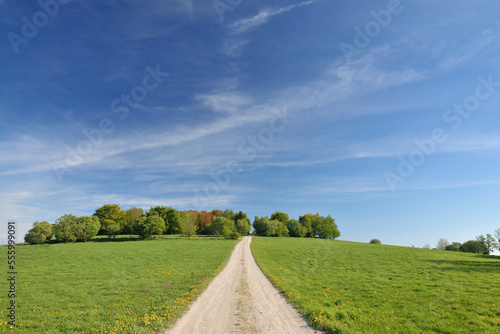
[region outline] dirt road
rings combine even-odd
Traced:
[[[308,326],[305,320],[292,308],[272,285],[256,264],[250,249],[251,237],[245,237],[234,249],[230,259],[223,271],[217,276],[202,294],[191,306],[188,312],[170,329],[165,333],[170,334],[192,334],[201,333],[206,334],[211,333],[216,334],[239,333],[289,333],[293,334],[306,333],[319,333]]]

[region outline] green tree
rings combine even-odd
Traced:
[[[100,223],[99,219],[95,216],[84,216],[76,218],[76,225],[74,230],[76,235],[76,241],[84,241],[82,242],[88,241],[94,237],[99,231],[100,227]]]
[[[248,219],[248,221],[249,222],[250,222],[250,218],[249,220],[246,213],[244,213],[241,211],[239,211],[234,217],[234,221],[237,222],[239,220],[244,219]]]
[[[450,251],[460,251],[460,247],[463,245],[459,242],[452,242],[452,243],[446,246],[445,249],[445,250]]]
[[[275,226],[276,232],[274,235],[270,235],[270,236],[281,237],[288,237],[289,235],[289,231],[285,223],[282,222],[278,220],[271,220],[270,223],[277,226],[276,227]]]
[[[480,242],[476,240],[469,240],[460,246],[460,250],[461,252],[476,253],[481,254],[485,251],[481,243],[482,242]]]
[[[270,220],[277,220],[286,225],[290,219],[288,215],[288,214],[278,211],[276,211],[271,215]]]
[[[180,213],[176,210],[170,207],[157,206],[151,208],[147,214],[147,216],[157,215],[163,219],[166,225],[165,234],[182,234],[182,221]]]
[[[178,234],[182,233],[181,223],[181,219],[180,215],[178,211],[172,208],[168,208],[166,216],[166,225],[168,221],[168,229],[166,230],[166,234]],[[195,224],[198,225],[198,218],[199,217],[195,216]]]
[[[193,212],[185,212],[182,216],[183,230],[186,235],[190,238],[195,234],[198,228],[197,220],[197,214]]]
[[[236,230],[235,225],[233,221],[221,215],[222,216],[214,217],[212,219],[212,225],[213,231],[212,233],[216,235],[222,235],[225,233],[229,233]]]
[[[277,220],[271,220],[267,217],[260,217],[262,218],[255,217],[254,221],[253,226],[255,230],[255,234],[259,236],[277,237],[280,236],[288,236],[289,232],[287,226],[281,222]]]
[[[251,228],[250,220],[247,218],[242,218],[238,220],[237,221],[235,225],[236,227],[236,231],[241,235],[247,235],[249,232]]]
[[[122,210],[118,204],[106,204],[101,207],[96,209],[94,215],[99,218],[101,226],[100,227],[100,232],[105,233],[107,229],[108,225],[112,225],[117,224],[121,226],[125,226],[126,212]]]
[[[132,232],[132,227],[134,222],[140,218],[144,216],[144,211],[142,208],[132,207],[127,210],[125,215],[124,224],[122,227],[122,233],[125,234],[131,234]]]
[[[236,221],[235,219],[236,215],[233,210],[227,209],[219,215],[229,220]]]
[[[307,231],[306,227],[302,225],[299,221],[295,219],[288,220],[287,227],[289,231],[289,236],[292,237],[304,237]]]
[[[269,220],[268,217],[262,217],[260,218],[256,216],[255,217],[253,224],[255,235],[260,236],[266,236],[266,231]]]
[[[111,224],[107,226],[106,231],[108,238],[117,238],[115,237],[123,232],[123,227],[118,224]],[[130,234],[129,232],[128,234]]]
[[[314,237],[314,231],[313,229],[311,220],[312,214],[307,214],[303,216],[301,216],[299,217],[299,221],[304,228],[305,232],[304,233],[304,237],[309,237],[307,238]]]
[[[52,239],[53,235],[52,224],[46,221],[40,222],[34,222],[32,227],[25,236],[25,242],[32,244],[39,244]]]
[[[326,218],[320,217],[321,219],[317,227],[316,226],[316,231],[320,238],[324,238],[333,239],[338,238],[340,235],[340,231],[339,231],[334,219],[329,215]]]
[[[497,239],[497,247],[499,251],[500,249],[500,228],[499,228],[495,230],[495,236]]]
[[[489,254],[494,251],[494,250],[497,246],[497,245],[494,238],[490,235],[492,234],[487,234],[486,237],[482,235],[476,237],[476,239],[481,245],[483,249],[484,254]]]
[[[381,244],[381,241],[378,239],[371,239],[370,242],[370,244]]]
[[[53,227],[53,230],[56,240],[60,242],[76,242],[79,234],[77,223],[77,216],[70,214],[66,214],[57,219]]]
[[[134,222],[133,227],[133,233],[139,235],[143,239],[149,238],[153,235],[163,234],[166,228],[164,219],[156,215],[149,216],[143,217]]]

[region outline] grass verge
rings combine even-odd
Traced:
[[[313,327],[332,333],[500,333],[500,258],[462,253],[316,239],[274,238],[254,237],[251,246],[256,261],[265,274],[296,309],[304,315]]]
[[[17,255],[16,297],[17,309],[16,325],[13,329],[7,324],[8,282],[4,278],[0,286],[0,328],[1,332],[32,333],[153,333],[163,330],[186,309],[187,305],[200,294],[211,280],[226,263],[237,240],[211,240],[207,238],[196,240],[187,240],[183,238],[173,238],[145,241],[129,241],[127,237],[122,240],[101,240],[94,242],[70,244],[18,245],[16,249]],[[0,262],[6,264],[7,248],[0,247]]]

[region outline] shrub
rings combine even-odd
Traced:
[[[445,245],[445,250],[448,251],[460,251],[460,246],[461,248],[462,244],[458,242],[452,242],[452,243],[446,246]]]
[[[240,235],[234,228],[232,229],[228,226],[224,226],[221,234],[222,234],[223,237],[228,240],[233,239],[238,239]]]
[[[212,220],[212,234],[217,235],[224,235],[224,233],[229,233],[226,231],[233,231],[235,228],[234,222],[222,216],[217,216],[219,217],[213,217]]]
[[[165,222],[162,218],[158,216],[153,215],[151,216],[143,217],[134,222],[133,229],[133,233],[139,235],[143,239],[149,238],[154,234],[163,234],[166,228]]]
[[[100,228],[100,222],[98,218],[94,216],[87,216],[77,217],[74,215],[70,214],[68,215],[64,215],[56,220],[53,230],[57,241],[64,242],[88,241],[98,233]]]
[[[369,241],[371,242],[369,243],[374,244],[381,244],[381,241],[378,239],[373,239]]]
[[[303,226],[300,222],[295,219],[291,219],[291,220],[287,222],[287,227],[289,231],[289,236],[292,237],[304,237],[307,231],[307,228]]]
[[[99,231],[100,227],[100,223],[99,219],[95,216],[83,216],[78,218],[77,218],[76,222],[77,226],[77,233],[76,237],[77,241],[81,241],[85,242],[93,238]]]
[[[122,227],[118,224],[109,224],[106,228],[106,233],[109,239],[110,238],[116,238],[116,235],[120,234],[123,231]]]
[[[485,251],[483,247],[479,241],[475,240],[469,240],[460,246],[460,250],[461,252],[476,253],[482,254]]]
[[[72,214],[66,214],[57,219],[53,228],[53,230],[56,240],[60,242],[76,242],[78,233],[77,228],[77,217]]]
[[[32,229],[28,231],[28,232],[25,236],[25,242],[32,244],[39,244],[52,239],[53,235],[52,226],[49,222],[45,221],[41,222],[34,222]]]
[[[46,241],[46,237],[41,233],[32,229],[25,235],[24,240],[28,243],[34,245],[42,243]]]
[[[189,238],[195,234],[198,228],[198,223],[197,225],[198,219],[197,214],[194,212],[186,212],[182,214],[181,222],[182,220],[182,230],[188,237]]]

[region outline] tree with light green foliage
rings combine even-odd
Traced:
[[[459,242],[452,242],[452,243],[446,246],[445,249],[445,250],[450,251],[460,251],[460,247],[463,245]]]
[[[134,222],[133,229],[133,233],[139,235],[143,239],[149,238],[153,235],[158,235],[163,234],[166,228],[164,220],[161,217],[154,215],[151,216],[143,217]]]
[[[46,221],[38,222],[33,223],[33,227],[28,232],[25,236],[25,242],[32,244],[39,244],[52,239],[53,233],[52,228],[52,224]]]
[[[106,204],[101,207],[96,209],[94,214],[99,220],[101,225],[100,230],[103,234],[106,232],[108,225],[112,225],[117,224],[121,226],[125,225],[126,212],[122,210],[118,204]]]
[[[271,215],[270,220],[277,220],[286,225],[290,219],[288,215],[289,214],[283,213],[285,212],[276,211]]]
[[[287,227],[289,231],[289,236],[292,237],[304,237],[307,231],[306,227],[302,225],[299,221],[295,219],[288,220]]]
[[[132,232],[132,227],[134,222],[140,218],[144,216],[144,211],[142,208],[132,207],[125,211],[126,212],[123,226],[122,227],[122,233],[125,234],[131,234]]]
[[[55,225],[54,223],[53,229],[54,235],[57,241],[66,243],[69,242],[77,242],[78,229],[76,221],[77,221],[77,216],[70,214],[65,214],[56,220]]]
[[[484,254],[489,254],[494,251],[494,250],[497,246],[495,240],[491,235],[492,234],[487,234],[486,237],[483,235],[478,236],[476,239],[481,245],[483,249]]]
[[[236,230],[240,235],[244,235],[243,236],[248,234],[251,228],[250,220],[248,218],[244,218],[238,220],[235,225],[236,226]]]
[[[99,231],[100,227],[100,222],[98,218],[94,216],[84,216],[76,218],[76,240],[85,242],[91,239],[96,236]]]
[[[196,213],[192,212],[187,212],[183,213],[182,218],[183,232],[190,238],[195,234],[198,228],[197,221],[197,217]]]
[[[53,231],[57,241],[62,242],[73,242],[80,241],[84,242],[89,240],[95,236],[98,232],[100,227],[100,222],[98,218],[94,216],[86,216],[78,217],[72,214],[66,214],[57,219],[55,224],[53,227]]]

